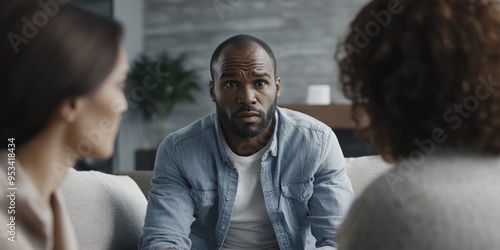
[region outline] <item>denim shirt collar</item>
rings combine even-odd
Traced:
[[[220,154],[221,160],[222,158],[224,162],[228,162],[232,160],[230,160],[230,156],[226,150],[223,143],[225,139],[224,136],[222,129],[221,123],[216,113],[213,113],[212,118],[215,125],[215,129],[217,140],[217,144]],[[278,106],[274,116],[275,120],[273,135],[271,139],[271,144],[268,150],[264,155],[263,157],[266,157],[269,153],[269,152],[275,157],[277,156],[278,150],[278,142],[277,138],[279,118],[279,113],[281,112],[279,107]]]

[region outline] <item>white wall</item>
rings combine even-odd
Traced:
[[[113,14],[115,19],[122,23],[125,29],[124,42],[129,57],[129,61],[133,62],[137,56],[143,53],[144,43],[144,5],[143,0],[113,0]],[[133,112],[128,112],[122,122],[121,129],[118,138],[118,144],[117,159],[115,159],[113,169],[115,172],[124,171],[130,171],[134,169],[134,152],[141,135],[140,130],[136,128],[141,126],[133,122],[135,120]]]
[[[114,18],[120,22],[124,26],[125,32],[124,42],[129,56],[130,61],[134,61],[135,57],[143,52],[144,44],[144,5],[142,0],[113,0],[113,14]]]

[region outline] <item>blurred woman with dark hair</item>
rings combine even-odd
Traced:
[[[3,0],[0,4],[0,121],[0,224],[7,225],[7,231],[1,232],[0,249],[77,249],[76,238],[58,188],[64,178],[66,172],[80,157],[108,158],[113,154],[115,141],[122,114],[128,108],[123,92],[124,82],[128,72],[128,59],[121,43],[122,27],[114,21],[91,13],[61,1]]]
[[[500,5],[498,1],[476,0],[438,0],[412,1],[372,0],[364,7],[351,24],[347,38],[339,46],[337,57],[340,68],[340,79],[345,95],[353,101],[353,116],[358,123],[359,134],[372,142],[386,161],[396,163],[395,168],[374,182],[354,203],[337,237],[341,249],[371,249],[398,250],[407,249],[444,250],[497,249],[500,244],[500,180]]]

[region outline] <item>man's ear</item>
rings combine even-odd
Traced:
[[[211,80],[209,83],[209,93],[212,100],[214,103],[216,100],[214,86],[214,82]]]
[[[276,96],[279,96],[280,94],[281,85],[280,81],[280,77],[278,76],[277,75],[275,79],[276,87]]]
[[[58,108],[58,112],[62,119],[69,123],[74,122],[76,119],[80,111],[83,104],[83,102],[82,98],[78,97],[70,97],[72,98],[67,98],[60,103]]]

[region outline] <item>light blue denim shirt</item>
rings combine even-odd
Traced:
[[[279,107],[275,116],[276,120],[274,134],[269,148],[262,158],[261,181],[266,208],[279,244],[280,249],[336,249],[334,239],[337,231],[354,198],[351,183],[346,173],[345,160],[335,134],[329,127],[306,115]],[[158,148],[144,228],[143,236],[140,242],[142,249],[161,250],[166,248],[185,249],[219,249],[222,245],[229,226],[237,189],[238,174],[223,143],[224,138],[219,120],[216,114],[211,114],[167,136]]]

